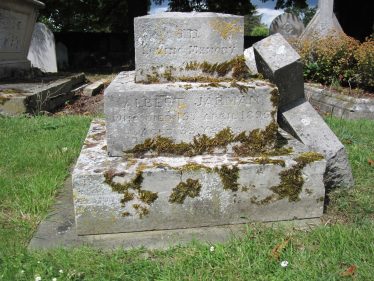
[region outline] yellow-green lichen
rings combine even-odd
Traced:
[[[174,188],[173,189],[171,194],[169,198],[169,203],[174,203],[183,204],[185,200],[187,197],[194,198],[198,196],[199,196],[201,188],[202,187],[199,181],[200,180],[194,180],[189,178],[186,182],[181,182]]]
[[[253,160],[254,162],[255,163],[263,165],[268,164],[281,165],[279,166],[285,167],[285,161],[280,159],[272,159],[268,157],[264,156],[265,157],[260,157]]]
[[[225,190],[227,190],[238,191],[239,187],[238,178],[239,180],[239,168],[236,166],[232,166],[232,168],[226,165],[224,165],[220,168],[215,168],[214,171],[217,172],[221,179],[221,181]]]
[[[210,25],[212,29],[219,33],[222,38],[226,40],[227,39],[232,35],[243,32],[243,28],[242,27],[238,22],[237,20],[229,21],[228,21],[221,19],[215,19],[210,21]]]
[[[149,214],[149,209],[139,204],[133,204],[132,206],[137,214],[139,215],[140,219],[141,219],[145,216]]]

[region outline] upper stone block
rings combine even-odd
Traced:
[[[175,13],[173,12],[135,18],[134,23],[135,27],[135,42],[136,82],[150,83],[161,82],[169,82],[176,78],[188,78],[202,76],[212,75],[212,73],[203,72],[200,66],[205,63],[209,63],[211,65],[225,63],[243,54],[244,38],[243,34],[244,30],[244,21],[243,17],[224,14],[208,13]],[[232,72],[227,72],[224,76],[231,77]]]
[[[301,57],[298,54],[281,34],[277,33],[266,38],[258,42],[253,45],[258,72],[271,81],[276,84],[279,90],[280,98],[280,106],[283,106],[304,97],[303,65],[301,61]]]

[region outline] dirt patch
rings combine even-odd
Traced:
[[[53,113],[56,115],[99,115],[103,114],[104,105],[103,100],[104,96],[103,91],[98,95],[91,97],[84,96],[79,93],[71,100],[66,104]]]

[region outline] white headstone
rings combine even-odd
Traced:
[[[38,68],[44,72],[54,73],[57,72],[57,64],[55,43],[54,36],[52,32],[42,23],[37,23],[35,26],[28,54],[28,58],[31,62],[32,66]]]

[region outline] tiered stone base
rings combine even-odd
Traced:
[[[78,235],[114,233],[213,226],[244,223],[252,221],[277,221],[320,217],[323,212],[323,205],[325,193],[323,178],[326,164],[325,160],[313,159],[313,153],[309,153],[304,145],[282,132],[292,150],[291,154],[274,157],[232,157],[228,155],[209,155],[190,157],[161,157],[137,159],[125,159],[121,157],[109,157],[107,151],[105,122],[97,119],[92,124],[72,176],[74,199],[75,215]]]

